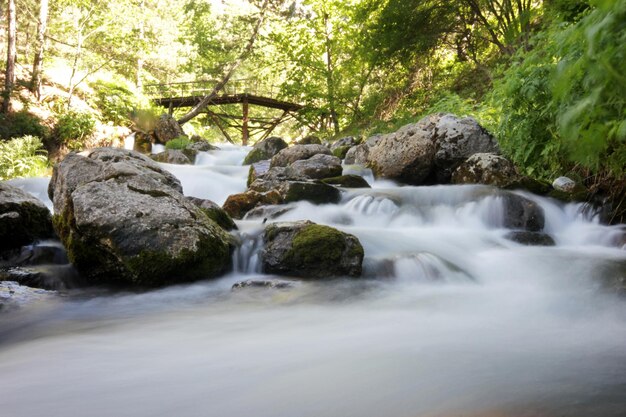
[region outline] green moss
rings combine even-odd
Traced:
[[[339,147],[338,147],[332,151],[333,155],[341,159],[344,159],[348,151],[351,147],[349,146],[341,146]]]
[[[226,213],[226,211],[218,207],[212,208],[201,208],[202,211],[214,222],[225,230],[230,231],[238,228],[232,218]]]
[[[343,175],[340,176],[323,179],[322,178],[321,182],[326,184],[349,188],[370,188],[369,184],[363,177],[356,175]]]
[[[258,148],[253,148],[248,154],[244,160],[242,165],[250,165],[254,163],[258,162],[262,160],[269,159],[269,156],[262,150]]]
[[[184,136],[179,136],[169,141],[165,144],[166,149],[182,150],[192,143],[188,137]]]
[[[310,267],[314,267],[320,265],[332,265],[339,262],[346,247],[344,235],[339,231],[327,226],[313,224],[304,227],[293,239],[292,247],[287,254],[285,259],[290,264],[295,266]]]

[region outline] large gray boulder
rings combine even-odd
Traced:
[[[318,180],[310,178],[297,172],[289,172],[288,168],[276,167],[271,169],[261,177],[253,181],[249,186],[249,190],[264,193],[271,191],[277,191],[281,197],[283,203],[305,200],[317,204],[336,203],[341,199],[341,194],[339,190],[331,185],[325,184]]]
[[[179,124],[174,117],[168,114],[162,114],[158,119],[155,125],[154,132],[154,136],[156,137],[157,143],[165,144],[171,140],[181,136],[186,136],[182,128]]]
[[[264,160],[270,159],[280,151],[288,147],[288,145],[281,137],[269,137],[255,144],[244,160],[243,165],[249,165]]]
[[[519,175],[513,163],[504,157],[496,154],[488,153],[478,153],[471,156],[464,162],[456,168],[452,175],[451,182],[455,184],[480,184],[491,185],[501,187],[506,187],[519,181]]]
[[[352,165],[356,164],[365,166],[368,161],[370,144],[364,143],[352,147],[348,150],[345,156],[344,161],[347,165]]]
[[[368,163],[377,176],[393,179],[409,184],[418,185],[426,183],[436,183],[445,184],[450,182],[452,172],[469,157],[477,153],[499,153],[498,144],[494,138],[472,118],[462,118],[449,114],[438,113],[423,118],[418,123],[406,125],[393,133],[368,139],[365,143],[369,146],[367,158]],[[346,154],[351,160],[354,156]],[[364,153],[363,148],[359,152]]]
[[[71,154],[55,167],[49,188],[49,195],[54,204],[54,226],[66,249],[69,259],[90,283],[114,283],[146,286],[161,285],[211,277],[220,274],[230,265],[230,237],[198,207],[185,198],[179,181],[149,158],[135,152],[120,149],[100,148],[81,154]]]
[[[151,155],[152,159],[158,162],[171,164],[186,165],[192,164],[191,160],[184,152],[180,150],[170,149],[166,149],[166,150],[157,154]]]
[[[369,148],[368,162],[376,176],[398,180],[404,183],[418,185],[423,183],[431,172],[433,165],[436,149],[431,130],[426,129],[418,123],[404,126],[396,132],[383,136],[376,145]]]
[[[0,251],[17,248],[37,240],[49,238],[54,236],[52,224],[51,214],[47,207],[40,201],[28,193],[16,187],[10,185],[4,182],[0,182]]]
[[[469,157],[477,153],[488,153],[499,154],[500,150],[497,142],[476,120],[470,117],[460,118],[451,114],[436,114],[425,117],[418,123],[433,132],[433,139],[436,145],[436,151],[434,157],[435,176],[438,183],[448,183],[454,170]]]
[[[341,160],[335,156],[323,154],[317,154],[308,159],[295,161],[288,166],[285,171],[286,176],[291,178],[304,177],[312,179],[320,179],[339,176],[342,174]]]
[[[286,167],[296,161],[301,160],[308,159],[315,155],[320,154],[332,155],[331,151],[326,146],[315,144],[311,144],[307,145],[296,145],[282,150],[271,159],[271,167]]]
[[[264,248],[261,254],[262,263],[264,272],[269,273],[307,278],[328,278],[345,276],[356,277],[361,276],[364,253],[362,246],[356,237],[327,226],[318,225],[309,221],[299,221],[301,222],[276,223],[266,226],[264,237]]]

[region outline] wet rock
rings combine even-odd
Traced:
[[[54,226],[66,249],[69,259],[90,283],[109,283],[147,286],[162,285],[206,278],[218,275],[230,266],[230,236],[198,208],[184,198],[180,182],[150,159],[132,151],[102,148],[89,151],[83,155],[71,154],[55,167],[49,188],[49,194],[55,209]]]
[[[323,144],[319,137],[312,135],[310,135],[303,138],[296,142],[297,145],[306,145],[313,144],[319,145]]]
[[[133,148],[136,151],[145,154],[149,154],[152,148],[152,144],[155,140],[155,137],[153,135],[141,132],[135,132]]]
[[[18,248],[34,241],[53,237],[54,233],[52,225],[51,213],[43,203],[28,193],[18,188],[12,186],[4,182],[0,182],[0,251]]]
[[[344,175],[323,179],[322,182],[326,184],[342,187],[349,188],[371,188],[368,182],[362,177],[358,175]]]
[[[567,177],[562,176],[557,178],[553,181],[552,186],[555,190],[570,193],[574,191],[576,187],[576,182]]]
[[[288,178],[295,179],[302,178],[319,179],[340,176],[342,172],[341,160],[335,156],[323,154],[316,154],[310,158],[303,160],[298,160],[290,164],[285,170],[285,174]]]
[[[296,207],[293,205],[266,205],[257,207],[249,211],[244,217],[244,219],[256,219],[261,218],[265,220],[274,219],[292,210]]]
[[[350,148],[349,146],[342,146],[344,147],[339,147],[332,150],[332,154],[342,160],[346,157],[346,155]]]
[[[368,162],[376,176],[385,178],[398,180],[408,184],[419,185],[429,176],[433,167],[434,157],[436,149],[431,130],[427,130],[419,124],[410,124],[393,133],[386,135],[374,146],[369,148]]]
[[[549,193],[551,189],[551,187],[549,183],[541,181],[524,176],[520,176],[514,181],[501,188],[504,188],[510,190],[524,190],[529,191],[535,194],[541,195],[545,195]]]
[[[555,242],[553,238],[549,235],[545,233],[534,232],[524,231],[514,231],[507,233],[505,237],[508,239],[524,245],[533,246],[555,246]]]
[[[368,161],[369,151],[370,145],[365,143],[352,147],[346,152],[344,159],[345,164],[351,165],[356,164],[362,165],[366,165]]]
[[[29,287],[50,290],[64,290],[77,287],[82,282],[75,268],[69,264],[63,265],[46,265],[24,266],[17,266],[4,268],[0,268],[0,281],[12,281]]]
[[[277,223],[266,226],[264,237],[264,247],[261,256],[264,272],[308,278],[328,278],[344,276],[358,277],[361,275],[364,252],[360,243],[356,237],[327,226],[320,225],[307,221],[299,222]]]
[[[0,267],[13,266],[33,265],[52,264],[67,264],[69,261],[66,253],[63,247],[53,242],[49,243],[44,243],[39,244],[24,246],[20,248],[5,252],[0,255]]]
[[[452,183],[457,184],[482,184],[503,187],[507,186],[516,182],[519,176],[515,167],[512,162],[500,155],[489,153],[478,153],[471,156],[459,166],[457,168],[452,175]]]
[[[155,126],[154,130],[154,134],[156,138],[157,143],[165,144],[171,140],[181,136],[186,136],[182,128],[175,119],[174,117],[168,114],[162,114],[158,119]]]
[[[244,160],[243,165],[249,165],[264,160],[269,160],[283,149],[287,148],[288,144],[280,137],[269,137],[255,144]]]
[[[303,200],[309,201],[316,204],[335,203],[340,200],[341,194],[337,188],[323,183],[317,180],[312,180],[305,176],[297,172],[293,171],[289,172],[288,168],[278,167],[270,169],[266,174],[252,182],[248,190],[264,193],[274,190],[279,193],[284,203],[286,203]]]
[[[309,145],[296,145],[282,150],[275,155],[271,160],[271,167],[286,167],[296,161],[301,160],[308,159],[315,155],[320,154],[332,155],[331,151],[323,145],[311,144]]]
[[[370,147],[376,146],[384,136],[383,134],[376,134],[366,139],[364,143],[368,145]]]
[[[287,168],[283,167],[272,167],[249,184],[249,189],[260,192],[266,192],[277,188],[285,182],[291,180],[304,181],[308,180],[308,178],[293,171],[289,173],[287,172]]]
[[[240,281],[236,283],[232,286],[232,290],[239,290],[247,288],[274,289],[286,289],[293,288],[294,284],[293,282],[278,280],[246,280],[244,281]]]
[[[237,228],[236,224],[224,209],[217,204],[212,201],[204,199],[193,197],[185,197],[187,200],[199,208],[212,220],[226,231],[236,230]]]
[[[277,190],[279,191],[282,196],[285,203],[288,203],[298,201],[308,201],[315,204],[323,204],[338,203],[341,198],[341,193],[337,188],[321,182],[313,181],[286,181],[279,186]]]
[[[344,159],[349,149],[357,145],[359,141],[355,138],[351,136],[339,139],[330,145],[330,149],[335,156],[341,159]]]
[[[223,208],[227,214],[236,219],[242,219],[247,212],[259,206],[268,205],[275,205],[280,204],[284,201],[281,195],[277,190],[269,190],[265,192],[260,192],[252,190],[245,191],[247,192],[231,195],[229,196],[223,205]]]
[[[221,150],[218,146],[213,145],[203,138],[198,135],[193,135],[190,139],[192,143],[186,147],[187,149],[191,149],[195,150],[199,152],[206,152],[216,150]]]
[[[503,203],[503,227],[511,229],[518,229],[533,232],[538,232],[542,231],[545,223],[544,211],[538,204],[531,200],[513,193],[506,193],[502,195]]]
[[[192,137],[192,142],[196,137],[196,140],[185,147],[182,151],[185,156],[189,159],[191,163],[194,163],[197,156],[199,152],[207,152],[220,149],[219,147],[212,145],[198,136]]]
[[[193,163],[188,156],[181,150],[167,149],[165,151],[157,154],[151,155],[151,158],[156,161],[162,163],[174,164],[185,165],[189,165]]]
[[[56,292],[24,286],[16,282],[5,281],[0,283],[0,311],[5,311],[36,304],[47,301],[52,300],[57,296]]]
[[[264,160],[251,164],[248,175],[247,184],[248,187],[256,180],[261,178],[269,171],[270,167],[270,160]]]
[[[470,117],[460,118],[451,114],[436,114],[425,117],[418,123],[428,130],[432,129],[436,146],[436,151],[434,156],[435,174],[438,183],[444,184],[449,183],[452,174],[457,167],[468,158],[477,153],[488,153],[499,154],[500,150],[497,142],[476,120]]]
[[[553,189],[548,194],[549,196],[565,202],[591,202],[594,206],[603,204],[598,201],[592,201],[594,200],[586,188],[581,184],[577,183],[569,178],[565,177],[556,178],[552,184]]]
[[[354,137],[353,136],[349,136],[340,139],[331,144],[330,148],[331,150],[332,151],[339,148],[346,147],[350,147],[354,146],[358,144],[358,140]]]

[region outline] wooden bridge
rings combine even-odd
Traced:
[[[297,112],[302,109],[302,105],[273,98],[278,96],[279,91],[277,87],[267,85],[256,80],[248,79],[230,80],[204,111],[222,133],[229,142],[234,143],[226,128],[233,128],[241,131],[242,145],[247,145],[250,138],[255,135],[259,136],[258,141],[268,137],[277,126],[290,118],[297,118]],[[183,82],[164,84],[150,84],[144,85],[144,92],[155,104],[168,109],[171,115],[175,108],[194,107],[207,95],[209,95],[218,81],[210,81]],[[282,111],[277,117],[262,117],[250,118],[249,105],[254,105]],[[211,106],[229,105],[242,104],[241,116],[210,110]]]

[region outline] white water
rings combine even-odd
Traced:
[[[302,202],[276,220],[310,219],[357,235],[365,248],[365,280],[342,280],[326,283],[300,282],[290,290],[249,289],[230,291],[232,284],[243,279],[270,278],[259,273],[260,219],[238,222],[245,244],[237,251],[233,274],[221,279],[137,294],[100,295],[62,301],[0,318],[0,416],[25,416],[286,416],[470,416],[475,415],[609,417],[626,416],[626,302],[602,287],[603,278],[625,272],[626,258],[622,228],[604,226],[579,214],[580,206],[564,206],[531,195],[546,211],[546,231],[557,241],[556,247],[526,247],[505,239],[507,230],[501,228],[501,201],[490,188],[474,186],[398,187],[388,182],[376,182],[373,189],[345,191],[342,204],[317,206]],[[180,178],[186,193],[222,203],[228,195],[245,189],[246,168],[239,166],[247,150],[227,146],[222,151],[201,154],[193,167],[163,165]],[[16,183],[37,194],[45,187],[41,180],[22,180]]]

